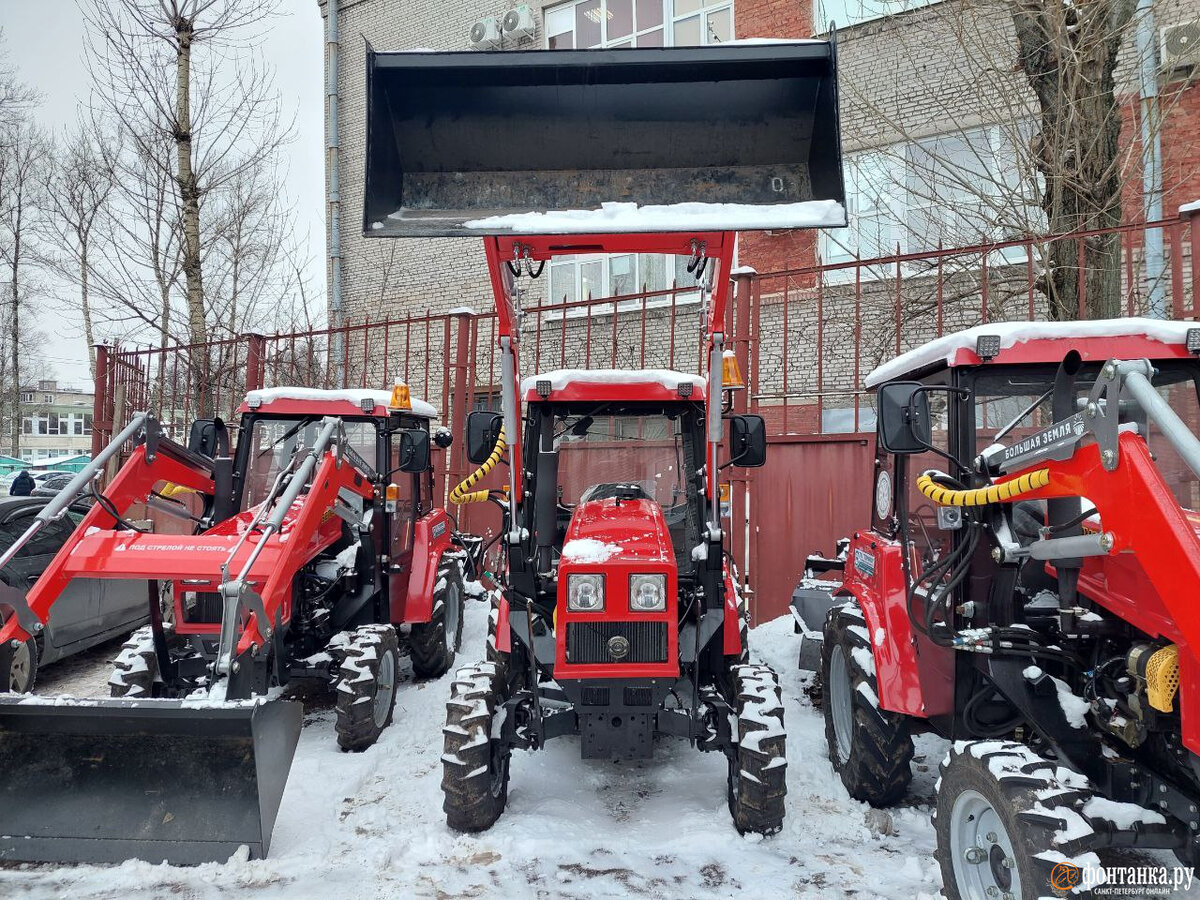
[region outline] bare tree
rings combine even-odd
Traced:
[[[44,133],[29,123],[19,121],[0,129],[0,261],[4,265],[9,282],[6,316],[8,329],[9,373],[9,412],[11,419],[11,453],[19,455],[21,428],[20,414],[22,323],[21,313],[32,292],[31,266],[36,263],[34,229],[46,205],[40,177],[51,161],[51,145]]]
[[[82,0],[88,29],[88,58],[96,89],[96,104],[132,138],[138,154],[172,180],[180,224],[181,269],[186,289],[187,342],[199,346],[207,340],[209,327],[204,279],[205,230],[201,215],[216,195],[271,160],[291,135],[281,122],[278,97],[272,88],[273,73],[261,63],[255,51],[260,35],[258,30],[275,12],[278,0]],[[197,386],[208,368],[206,359],[193,361],[193,379]],[[164,141],[169,141],[170,153],[163,154]]]
[[[18,123],[22,118],[40,102],[40,94],[34,89],[22,82],[13,66],[9,64],[2,53],[0,53],[0,127],[8,127]],[[4,41],[3,29],[0,29],[0,46]]]
[[[101,146],[105,139],[94,129],[81,125],[64,145],[54,166],[43,177],[49,213],[43,220],[48,262],[59,275],[79,289],[78,309],[82,319],[91,373],[95,375],[95,336],[90,289],[94,264],[94,237],[97,223],[102,220],[113,194],[116,178],[116,148]]]

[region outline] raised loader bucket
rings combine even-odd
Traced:
[[[571,232],[731,230],[844,226],[835,45],[822,41],[696,47],[514,52],[371,52],[368,57],[367,163],[364,232],[367,236],[428,236]]]
[[[265,857],[300,731],[302,712],[300,703],[281,701],[214,706],[175,700],[56,700],[0,696],[0,861],[117,862],[130,858],[184,865],[227,860],[243,844],[253,857]]]

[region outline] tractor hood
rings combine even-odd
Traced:
[[[560,571],[600,567],[640,567],[648,571],[662,571],[676,567],[671,539],[661,507],[654,500],[606,498],[582,503],[576,508],[566,535],[560,562]]]

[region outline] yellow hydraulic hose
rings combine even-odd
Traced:
[[[1048,469],[1038,469],[1006,482],[972,490],[955,490],[941,486],[933,478],[941,473],[929,472],[922,473],[917,480],[917,488],[925,496],[937,504],[947,506],[970,507],[1014,500],[1025,494],[1046,486],[1050,481],[1050,473]]]
[[[486,476],[499,462],[507,448],[504,429],[502,425],[499,432],[494,448],[487,460],[469,476],[453,488],[449,495],[449,501],[457,505],[487,501],[489,497],[489,490],[470,491],[472,487]]]

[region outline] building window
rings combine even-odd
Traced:
[[[827,33],[831,24],[839,28],[843,28],[871,20],[897,15],[901,13],[931,5],[940,0],[814,0],[814,30],[822,34]]]
[[[686,269],[689,257],[655,254],[621,254],[617,255],[582,255],[554,257],[549,265],[549,302],[554,303],[583,301],[590,297],[596,299],[658,291],[669,290],[673,283],[688,293],[690,299],[694,293],[695,279]],[[669,295],[661,298],[651,298],[647,305],[670,303]]]
[[[733,5],[731,0],[576,0],[548,8],[544,14],[548,49],[573,49],[634,47],[689,46],[723,42],[733,39]]]
[[[1027,129],[991,126],[850,154],[845,164],[846,200],[849,228],[821,232],[822,261],[829,264],[888,256],[895,253],[921,253],[941,247],[962,247],[1011,238],[1038,230],[1042,225],[1037,178],[1023,174],[1017,147],[1027,145]]]
[[[34,403],[34,396],[35,396],[33,392],[23,392],[21,395],[21,403]]]

